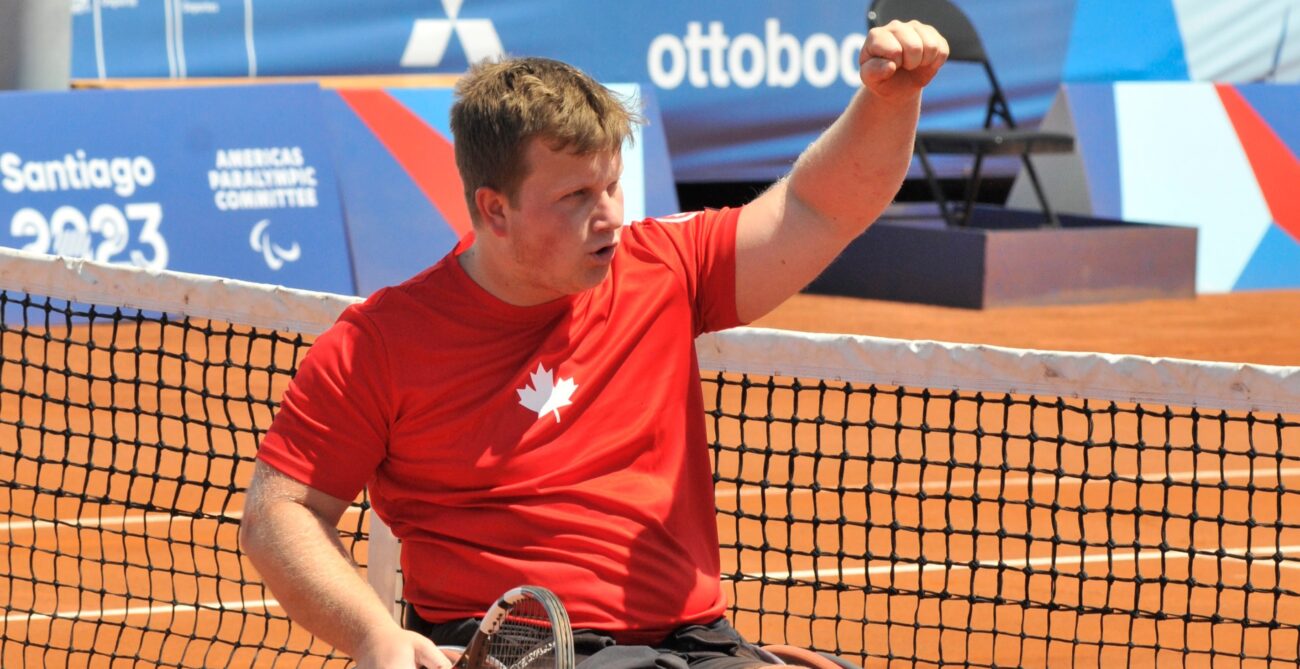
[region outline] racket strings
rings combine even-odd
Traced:
[[[500,629],[489,640],[487,651],[492,664],[507,669],[545,669],[555,666],[555,632],[546,608],[538,601],[530,597],[526,597],[512,607]]]

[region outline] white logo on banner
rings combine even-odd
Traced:
[[[400,63],[401,67],[436,67],[441,64],[454,31],[468,60],[472,64],[488,59],[502,57],[505,52],[494,25],[490,19],[457,19],[463,0],[441,0],[449,19],[416,19]]]
[[[156,202],[104,202],[94,206],[63,204],[52,209],[24,207],[14,212],[9,224],[9,235],[24,242],[21,247],[24,251],[93,259],[100,262],[119,262],[152,269],[165,269],[169,258],[167,243],[159,228],[163,219],[162,205]],[[132,198],[141,196],[155,181],[157,173],[153,162],[144,155],[101,157],[90,155],[83,149],[77,149],[58,158],[28,160],[13,152],[0,153],[0,187],[11,194],[101,191],[104,197]],[[143,248],[127,249],[133,242]],[[126,253],[129,260],[118,258]]]
[[[217,150],[213,169],[208,172],[209,187],[214,192],[214,204],[221,211],[258,209],[311,208],[319,206],[316,167],[306,161],[301,146],[284,146],[280,147],[253,147],[225,148]]]
[[[268,267],[273,271],[281,269],[286,262],[292,262],[298,260],[301,255],[301,249],[296,241],[290,247],[286,248],[275,244],[271,241],[268,229],[270,223],[269,219],[263,219],[255,224],[250,233],[249,242],[253,251],[261,253]]]
[[[647,54],[648,75],[657,87],[670,91],[686,83],[693,88],[790,88],[804,82],[816,88],[826,88],[840,82],[855,87],[860,82],[857,58],[865,39],[865,34],[851,33],[838,38],[826,33],[814,33],[802,39],[784,31],[778,18],[767,18],[762,33],[729,33],[723,21],[709,21],[707,28],[699,21],[689,21],[683,36],[667,33],[656,36],[650,43]]]

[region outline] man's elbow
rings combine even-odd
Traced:
[[[274,523],[277,504],[281,495],[277,485],[279,478],[272,469],[259,461],[246,490],[238,534],[238,548],[256,564],[267,548],[267,541],[274,538],[275,532],[270,526]]]
[[[261,545],[258,539],[260,528],[264,521],[262,512],[256,506],[250,505],[244,509],[240,522],[238,533],[238,543],[240,551],[256,564],[258,560]]]
[[[255,477],[248,490],[238,530],[238,548],[257,566],[265,555],[278,532],[275,528],[276,503],[259,484],[258,477]]]

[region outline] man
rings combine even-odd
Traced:
[[[460,641],[497,595],[522,582],[549,587],[563,599],[592,666],[734,668],[762,665],[761,657],[726,624],[699,377],[692,344],[695,335],[756,320],[805,285],[877,217],[896,192],[908,168],[923,88],[947,59],[947,42],[929,25],[896,22],[871,30],[859,57],[863,85],[840,118],[800,157],[790,175],[743,208],[683,215],[622,226],[621,151],[636,116],[587,76],[558,62],[524,58],[478,67],[459,83],[452,115],[457,157],[474,223],[474,241],[403,285],[381,291],[346,313],[317,341],[285,396],[281,411],[262,446],[241,529],[241,545],[290,616],[370,669],[448,666],[434,642]],[[404,542],[405,595],[426,635],[397,626],[345,556],[333,527],[350,501],[366,485],[377,511]]]

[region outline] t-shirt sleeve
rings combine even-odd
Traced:
[[[695,335],[742,325],[736,310],[736,229],[741,208],[727,208],[716,210],[706,210],[650,220],[659,226],[675,249],[681,261],[681,267],[685,274],[686,286],[694,305]]]
[[[331,328],[321,335],[309,350],[283,397],[280,409],[258,451],[259,460],[296,480],[340,499],[353,500],[366,485],[385,456],[392,404],[389,369],[382,341],[372,323],[354,307],[350,307]]]

